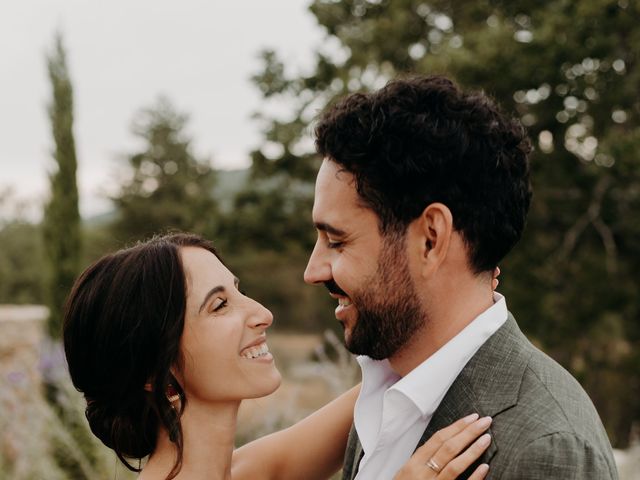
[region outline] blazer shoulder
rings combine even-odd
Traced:
[[[485,410],[495,414],[514,408],[519,411],[540,420],[544,419],[542,427],[545,433],[551,433],[555,431],[571,431],[581,435],[581,425],[596,423],[600,424],[599,417],[589,397],[577,380],[565,369],[554,360],[532,344],[519,329],[514,318],[510,315],[506,323],[485,345],[476,356],[473,369],[470,373],[473,389]]]
[[[539,412],[536,416],[544,415],[546,426],[553,431],[567,431],[572,432],[579,436],[589,436],[593,431],[594,424],[601,428],[601,424],[597,411],[588,395],[576,379],[565,369],[553,359],[533,346],[531,346],[532,352],[524,372],[518,396],[518,406],[522,409],[532,412]],[[603,433],[603,429],[598,428],[598,433]],[[582,431],[588,427],[586,432]]]
[[[520,382],[517,402],[513,407],[495,417],[492,427],[498,451],[496,470],[513,469],[520,459],[529,458],[524,464],[547,457],[549,464],[545,468],[560,472],[556,475],[536,477],[506,475],[501,478],[617,478],[612,449],[605,430],[594,406],[586,392],[572,375],[554,360],[529,343],[530,354]],[[565,475],[567,469],[577,472],[583,472],[584,476]],[[607,470],[607,475],[593,473]]]

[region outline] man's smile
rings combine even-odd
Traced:
[[[337,319],[342,321],[347,310],[352,306],[352,302],[347,293],[342,290],[332,278],[331,280],[324,282],[325,286],[329,291],[331,297],[338,300],[338,305],[335,310],[335,315]]]
[[[347,298],[338,298],[338,300],[339,306],[346,307],[351,305],[351,300]]]
[[[338,300],[338,305],[335,310],[335,315],[336,319],[340,320],[344,325],[345,316],[352,307],[352,302],[350,298],[346,296],[339,296],[335,294],[331,294],[331,298],[332,297]]]

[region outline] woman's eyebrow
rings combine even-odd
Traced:
[[[202,309],[203,309],[210,298],[217,293],[225,291],[225,287],[221,285],[218,285],[210,290],[205,296],[205,297],[200,307],[198,312],[201,313]]]
[[[218,285],[210,290],[205,296],[201,305],[198,311],[200,313],[201,313],[206,304],[211,297],[217,293],[223,292],[225,291],[225,287],[221,285]],[[236,277],[234,275],[234,284],[236,288],[238,287],[240,280]]]

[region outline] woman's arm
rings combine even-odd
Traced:
[[[324,407],[291,427],[256,440],[236,450],[233,455],[232,466],[232,479],[237,480],[252,480],[256,478],[267,480],[326,480],[342,466],[348,435],[353,419],[353,410],[360,388],[359,384]],[[482,435],[489,427],[492,420],[488,417],[479,419],[477,413],[466,417],[439,431],[420,447],[397,474],[393,480],[413,480],[417,479],[452,480],[469,467],[489,447],[490,435]],[[482,463],[474,472],[468,480],[483,480],[488,472],[489,466]]]
[[[283,480],[316,479],[325,480],[341,468],[348,436],[353,420],[353,410],[360,389],[358,385],[309,416],[288,428],[253,441],[234,451],[232,463],[232,479],[237,480],[271,479]]]

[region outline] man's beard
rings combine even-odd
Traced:
[[[368,287],[353,294],[351,299],[357,311],[357,319],[349,337],[345,339],[346,348],[354,354],[365,355],[376,360],[386,359],[392,356],[410,341],[414,333],[424,325],[426,319],[412,281],[404,246],[404,238],[400,239],[396,238],[394,243],[388,239],[384,241],[376,273],[370,282],[364,282]]]

